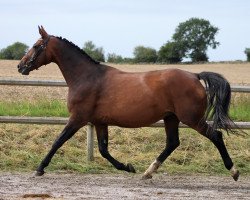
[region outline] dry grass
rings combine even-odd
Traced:
[[[64,127],[62,126],[26,125],[0,124],[0,158],[0,171],[34,171],[49,150],[54,140]],[[159,172],[166,172],[172,174],[178,173],[189,174],[198,173],[213,174],[223,174],[230,175],[223,165],[222,160],[217,150],[212,143],[200,135],[190,129],[181,129],[180,134],[181,145],[177,149],[166,161],[159,170]],[[117,127],[110,127],[109,147],[110,153],[121,162],[128,163],[132,163],[138,172],[142,173],[161,152],[165,146],[165,133],[163,128],[122,129]],[[96,138],[95,141],[95,162],[86,162],[86,129],[83,128],[57,152],[46,171],[71,171],[85,173],[120,173],[107,161],[102,157],[98,151]],[[225,142],[230,154],[236,165],[243,175],[249,175],[250,171],[250,153],[249,148],[250,137],[247,138],[231,135],[225,137]]]

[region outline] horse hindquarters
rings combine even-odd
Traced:
[[[185,124],[194,129],[201,134],[206,137],[215,145],[219,152],[223,160],[224,164],[227,169],[231,171],[231,174],[235,181],[237,181],[239,176],[239,171],[235,169],[235,168],[224,143],[221,132],[216,130],[217,128],[221,128],[227,131],[231,131],[231,124],[233,123],[228,116],[228,112],[230,101],[231,90],[228,82],[221,76],[219,74],[207,72],[204,72],[196,76],[200,79],[205,81],[208,92],[206,96],[204,87],[202,93],[200,89],[201,84],[197,85],[197,87],[193,89],[193,95],[189,97],[185,97],[185,101],[184,105],[181,110],[177,110],[177,115],[180,120]],[[214,121],[212,126],[209,126],[206,122],[208,115],[213,108],[212,115]],[[208,109],[207,106],[207,100],[208,102]]]

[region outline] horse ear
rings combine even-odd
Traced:
[[[39,32],[43,40],[44,39],[49,36],[48,35],[47,33],[43,27],[44,26],[38,26]]]

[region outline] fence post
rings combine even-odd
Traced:
[[[93,161],[94,159],[94,127],[93,125],[89,123],[87,126],[87,160],[89,161]]]

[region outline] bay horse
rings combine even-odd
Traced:
[[[210,72],[192,73],[176,69],[170,69],[155,71],[135,73],[124,72],[112,67],[99,63],[93,59],[77,46],[65,39],[47,34],[44,28],[39,26],[39,32],[41,37],[33,46],[21,60],[18,66],[18,70],[22,75],[27,75],[33,70],[52,62],[56,63],[59,67],[65,79],[68,86],[68,93],[67,104],[70,115],[68,123],[53,144],[51,149],[36,170],[36,175],[40,176],[44,174],[44,169],[50,162],[57,150],[81,128],[89,122],[95,126],[100,154],[105,158],[117,169],[135,173],[135,170],[132,164],[123,164],[111,156],[108,150],[108,126],[113,125],[122,127],[133,128],[147,126],[161,119],[164,120],[166,135],[166,147],[162,152],[143,174],[144,179],[152,178],[152,175],[166,159],[180,144],[179,138],[178,127],[180,121],[209,139],[217,148],[223,160],[225,166],[231,173],[234,180],[237,181],[240,172],[235,168],[223,141],[222,132],[217,129],[223,129],[227,131],[232,131],[232,121],[228,115],[231,93],[230,86],[226,79],[216,73]],[[213,125],[209,125],[206,121],[210,114],[213,120]],[[200,81],[204,81],[206,85],[206,90]]]

